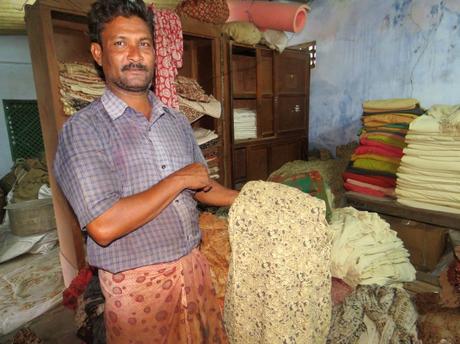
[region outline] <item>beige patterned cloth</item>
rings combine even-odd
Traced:
[[[353,344],[357,343],[388,344],[401,344],[405,343],[409,344],[417,342],[417,331],[416,327],[417,313],[413,305],[407,292],[403,289],[375,286],[377,285],[369,285],[365,286],[360,286],[340,304],[333,308],[331,327],[327,342],[331,344]]]
[[[325,207],[324,202],[289,186],[271,182],[255,181],[246,183],[229,211],[229,235],[232,249],[224,310],[224,320],[230,343],[325,343],[329,329],[331,309],[331,295],[330,256],[331,236],[325,221]]]
[[[209,102],[210,100],[209,96],[205,94],[205,92],[196,80],[194,79],[183,76],[177,76],[175,82],[177,94],[181,96],[186,99],[194,101],[203,102]]]

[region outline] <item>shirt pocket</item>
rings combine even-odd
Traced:
[[[194,162],[193,152],[191,145],[186,144],[186,142],[181,141],[177,141],[172,145],[170,146],[167,153],[170,159],[174,170],[180,169]]]

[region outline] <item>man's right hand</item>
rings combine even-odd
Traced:
[[[206,192],[210,190],[211,186],[211,180],[210,180],[207,168],[203,165],[198,163],[192,163],[178,170],[171,175],[180,181],[183,185],[185,189],[197,190]]]

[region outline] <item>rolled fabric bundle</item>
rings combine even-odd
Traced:
[[[238,0],[228,0],[228,4],[230,15],[226,22],[239,21],[248,21],[254,23],[259,29],[273,29],[282,31],[297,32],[301,31],[306,23],[309,7],[305,4],[301,5],[285,3],[278,3],[266,1]]]

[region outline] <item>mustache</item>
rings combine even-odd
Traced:
[[[136,70],[140,70],[147,71],[147,67],[144,64],[140,63],[130,63],[122,67],[121,71],[127,71],[132,69]]]

